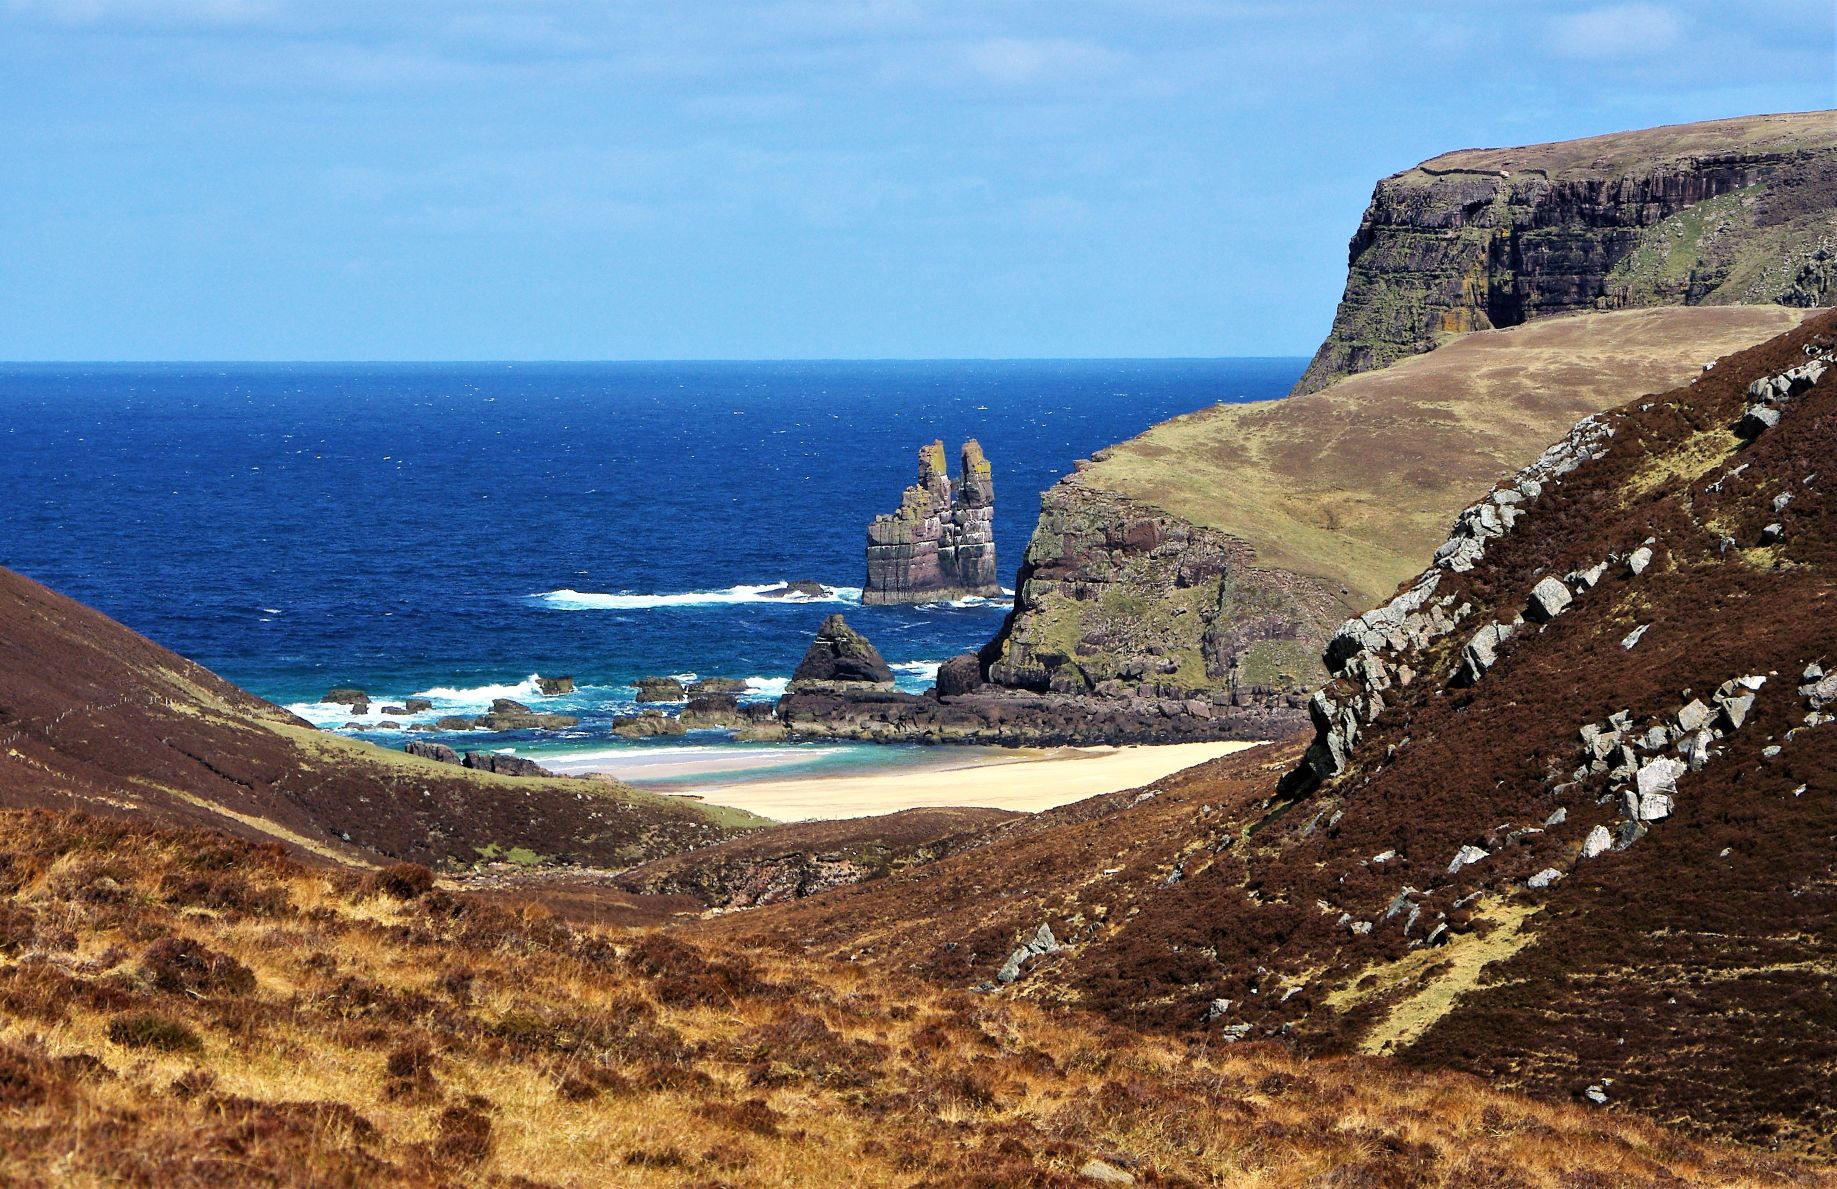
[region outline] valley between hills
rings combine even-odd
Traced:
[[[1006,742],[1141,723],[1142,738],[1254,738],[1262,743],[1151,783],[1030,815],[960,806],[794,825],[604,780],[484,772],[322,733],[99,614],[7,570],[0,579],[0,1175],[16,1184],[1429,1185],[1837,1185],[1837,932],[1837,580],[1837,322],[1827,265],[1837,226],[1837,114],[1809,112],[1440,157],[1382,182],[1351,249],[1346,300],[1300,391],[1279,403],[1202,410],[1103,451],[1047,493],[1003,631],[923,697],[858,696],[844,680],[779,705],[780,721],[810,737],[910,738],[1007,730]],[[868,649],[827,623],[831,660]]]

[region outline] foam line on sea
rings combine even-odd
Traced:
[[[862,590],[857,587],[823,586],[824,594],[820,596],[797,593],[771,594],[766,592],[785,590],[787,583],[779,582],[764,584],[741,584],[722,590],[657,594],[584,592],[566,588],[530,596],[548,607],[559,610],[639,610],[672,607],[722,606],[745,603],[784,604],[792,605],[814,603],[859,604]]]

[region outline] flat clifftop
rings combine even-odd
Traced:
[[[1540,172],[1552,180],[1617,178],[1647,167],[1662,166],[1693,159],[1746,154],[1776,154],[1837,149],[1837,112],[1815,111],[1759,115],[1663,126],[1525,146],[1463,149],[1441,154],[1394,176],[1399,181],[1457,171],[1494,172]]]
[[[1436,352],[1343,381],[1322,392],[1270,402],[1217,406],[1166,422],[1103,452],[1066,482],[1076,487],[1120,495],[1241,539],[1254,549],[1259,564],[1322,579],[1351,611],[1377,603],[1420,568],[1421,558],[1441,540],[1454,513],[1475,494],[1527,460],[1581,417],[1645,393],[1665,391],[1692,378],[1704,363],[1797,326],[1806,311],[1777,306],[1668,308],[1576,315],[1465,337]]]
[[[1471,149],[1445,154],[1379,181],[1349,247],[1347,284],[1330,331],[1295,391],[1312,392],[1345,377],[1435,349],[1462,334],[1569,312],[1674,305],[1780,304],[1811,308],[1837,303],[1837,111],[1751,117],[1674,126],[1515,148]]]

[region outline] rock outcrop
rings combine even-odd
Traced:
[[[831,615],[823,622],[788,686],[788,693],[824,691],[848,693],[893,690],[894,682],[891,670],[876,648],[838,613]]]
[[[1381,181],[1351,243],[1348,281],[1333,327],[1295,391],[1311,393],[1349,374],[1375,369],[1469,331],[1505,327],[1558,313],[1664,305],[1773,303],[1812,308],[1837,302],[1837,112],[1813,112],[1681,125],[1510,149],[1468,150],[1446,154]]]
[[[905,489],[898,511],[874,518],[867,531],[867,575],[861,599],[866,604],[921,603],[976,596],[992,597],[1000,594],[993,529],[994,489],[991,467],[975,439],[962,445],[959,478],[953,483],[949,476],[942,441],[934,441],[919,452],[918,483]]]

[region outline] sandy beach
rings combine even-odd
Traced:
[[[1034,812],[1105,793],[1141,786],[1183,769],[1255,745],[1242,742],[1206,743],[980,752],[959,764],[930,765],[881,773],[678,786],[668,791],[690,793],[709,802],[738,807],[781,821],[824,820],[884,814],[917,807],[956,806],[988,807]]]

